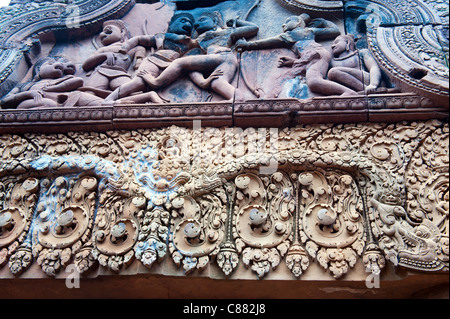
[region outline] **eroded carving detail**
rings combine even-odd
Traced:
[[[31,258],[27,252],[31,251],[21,249],[21,245],[23,245],[30,227],[38,199],[39,185],[39,181],[35,178],[29,178],[22,182],[13,180],[4,180],[0,183],[0,187],[2,200],[2,209],[0,212],[0,248],[1,253],[0,266],[4,266],[9,258],[9,265],[13,273],[19,274],[31,264]]]
[[[278,172],[270,176],[259,177],[252,174],[241,174],[236,177],[235,182],[238,189],[236,194],[237,198],[234,219],[235,227],[233,231],[238,251],[242,253],[244,265],[251,268],[260,278],[267,274],[271,269],[276,269],[290,246],[293,226],[293,217],[294,209],[293,190],[291,182],[285,174]]]
[[[154,263],[165,263],[169,257],[188,274],[210,267],[219,267],[225,276],[232,277],[241,264],[263,278],[283,265],[299,278],[313,263],[318,263],[336,278],[344,278],[358,261],[375,273],[381,272],[387,262],[403,267],[429,271],[448,269],[448,125],[437,121],[398,124],[324,125],[300,126],[279,131],[232,128],[193,130],[173,127],[159,130],[113,131],[103,134],[76,133],[53,135],[3,136],[1,145],[4,156],[0,169],[1,222],[2,232],[1,262],[16,276],[27,270],[33,262],[39,263],[45,273],[53,276],[73,262],[83,274],[97,265],[119,272],[132,263],[139,262],[151,270]]]
[[[357,187],[351,176],[345,173],[316,170],[315,172],[300,174],[298,180],[301,185],[301,196],[302,214],[300,232],[302,241],[306,243],[306,248],[309,254],[319,262],[325,269],[330,269],[334,277],[339,278],[355,265],[358,256],[362,254],[365,242],[364,226],[362,216],[363,212],[362,201],[358,195]]]

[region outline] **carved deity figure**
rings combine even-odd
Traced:
[[[331,67],[328,73],[328,79],[341,84],[357,92],[374,93],[380,84],[381,80],[381,71],[368,49],[363,49],[357,50],[354,39],[352,35],[339,35],[332,44],[333,59],[331,61]]]
[[[114,90],[132,79],[128,71],[134,60],[135,69],[137,68],[142,59],[145,55],[145,48],[141,47],[134,48],[125,52],[122,47],[122,43],[129,38],[127,26],[122,21],[118,20],[108,20],[103,25],[103,31],[98,35],[103,46],[99,49],[83,63],[82,67],[84,71],[91,72],[85,84],[86,86],[81,90],[92,91],[104,98],[110,94]]]
[[[331,59],[331,53],[315,41],[332,39],[340,34],[339,28],[332,22],[321,18],[312,20],[308,14],[302,14],[299,16],[292,16],[288,17],[282,27],[284,32],[277,36],[261,40],[248,42],[244,40],[238,40],[236,47],[241,50],[256,50],[278,48],[287,48],[292,50],[299,58],[295,59],[288,57],[281,57],[279,63],[279,67],[293,67],[289,77],[295,77],[301,75],[305,75],[307,84],[311,92],[327,95],[344,94],[351,94],[353,91],[337,83],[326,80],[327,73]]]
[[[210,86],[212,90],[228,100],[234,99],[235,88],[231,83],[236,73],[238,66],[237,56],[232,52],[232,47],[237,40],[241,38],[249,38],[255,36],[258,31],[258,27],[252,23],[239,20],[229,22],[235,26],[228,27],[223,24],[223,20],[219,12],[210,13],[205,11],[195,23],[195,30],[198,35],[196,40],[202,52],[197,50],[172,62],[158,77],[148,76],[142,76],[151,89],[159,89],[172,83],[185,73],[189,74],[192,81],[202,88],[206,88]]]
[[[274,37],[248,42],[242,39],[236,42],[236,48],[244,51],[253,50],[258,50],[278,48],[286,48],[291,49],[297,54],[303,50],[310,42],[332,39],[339,35],[340,35],[340,30],[333,22],[320,18],[312,20],[308,14],[305,13],[298,16],[292,16],[288,17],[282,27],[283,31],[284,32]]]
[[[311,92],[326,95],[355,95],[354,91],[336,82],[326,79],[327,74],[331,60],[331,52],[322,45],[314,41],[309,43],[299,54],[299,58],[295,59],[288,57],[281,57],[279,63],[279,67],[293,67],[289,74],[290,77],[305,76],[307,85]]]
[[[131,80],[123,84],[114,91],[105,99],[105,103],[110,103],[125,97],[124,102],[141,103],[149,102],[160,103],[168,102],[157,95],[156,92],[150,90],[146,82],[143,78],[149,76],[156,77],[173,61],[182,56],[192,49],[198,47],[197,42],[191,39],[195,19],[190,13],[180,13],[173,16],[169,24],[167,32],[154,35],[146,35],[133,37],[122,44],[122,50],[126,52],[138,46],[142,46],[153,50],[149,55],[142,60],[138,69],[135,77]],[[131,94],[141,91],[145,93],[133,95]]]
[[[47,57],[41,59],[36,62],[33,68],[33,80],[23,84],[15,88],[5,97],[1,101],[2,108],[11,108],[26,109],[40,107],[51,107],[88,106],[97,103],[101,100],[93,95],[75,90],[83,86],[83,79],[79,77],[74,76],[76,69],[74,64],[70,61],[64,58],[56,57]]]

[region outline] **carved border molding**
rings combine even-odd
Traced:
[[[448,270],[448,145],[449,133],[448,124],[434,120],[426,122],[403,122],[394,124],[366,123],[355,125],[305,125],[281,130],[256,128],[207,128],[185,129],[181,127],[89,133],[2,135],[0,141],[2,159],[0,169],[0,267],[18,277],[34,265],[50,276],[56,276],[71,263],[81,272],[86,273],[99,265],[114,272],[121,272],[134,263],[140,263],[152,271],[154,264],[170,263],[187,274],[194,274],[214,266],[226,277],[238,276],[237,269],[253,272],[260,279],[278,270],[282,262],[294,277],[301,277],[314,263],[332,278],[345,278],[358,263],[376,275],[389,264],[422,271]]]
[[[201,120],[203,125],[217,127],[235,125],[239,127],[259,126],[264,127],[278,127],[293,126],[301,124],[325,123],[372,122],[392,122],[409,120],[448,119],[448,109],[440,104],[436,105],[428,98],[413,94],[401,94],[383,94],[367,96],[325,98],[315,98],[304,100],[289,99],[257,100],[231,103],[225,102],[214,103],[147,105],[123,105],[111,107],[50,108],[46,109],[20,110],[0,110],[0,132],[4,134],[16,132],[62,132],[94,129],[101,131],[120,129],[153,128],[174,125],[191,127],[194,120]]]

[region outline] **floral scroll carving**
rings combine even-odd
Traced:
[[[33,212],[37,203],[39,188],[39,181],[34,178],[29,178],[22,182],[12,181],[1,183],[2,199],[3,206],[0,212],[1,242],[1,254],[0,265],[4,265],[8,260],[13,273],[19,273],[23,266],[29,265],[31,261],[28,254],[20,251],[20,246],[25,240],[31,224],[33,216]],[[22,255],[17,258],[11,255]]]
[[[238,252],[242,252],[244,265],[251,268],[261,278],[272,269],[276,269],[288,249],[293,229],[293,216],[294,208],[293,187],[288,177],[280,171],[270,176],[259,177],[252,174],[242,174],[236,177],[235,182],[238,189],[237,193],[236,210],[234,218],[235,223],[234,234]]]
[[[152,271],[155,264],[173,263],[187,275],[194,275],[214,266],[226,277],[235,277],[247,270],[261,280],[286,269],[295,278],[301,278],[314,264],[329,278],[343,279],[361,264],[373,273],[379,273],[388,265],[423,271],[448,270],[448,124],[437,121],[398,124],[338,125],[300,126],[279,131],[229,128],[196,130],[173,127],[164,129],[45,135],[34,134],[2,136],[1,144],[3,157],[0,170],[0,228],[0,266],[18,277],[36,263],[46,275],[58,277],[69,264],[74,264],[82,275],[100,267],[118,273],[137,263]]]
[[[204,269],[208,264],[211,257],[215,257],[219,250],[220,243],[223,241],[226,215],[223,204],[219,197],[208,194],[201,197],[199,203],[189,197],[185,197],[177,198],[173,203],[172,222],[173,232],[171,236],[169,248],[171,250],[173,259],[177,265],[183,264],[183,268],[187,274],[196,269]]]
[[[44,193],[40,198],[37,209],[39,227],[36,226],[35,235],[39,244],[33,245],[33,255],[37,258],[37,262],[48,275],[53,276],[63,267],[67,265],[73,254],[80,248],[90,235],[90,230],[95,210],[95,205],[97,181],[94,177],[86,176],[75,182],[72,180],[59,177],[52,183],[45,180],[40,183],[46,188]]]
[[[301,218],[300,231],[302,241],[306,242],[306,249],[311,256],[317,259],[320,265],[332,272],[334,277],[339,278],[355,265],[357,258],[362,254],[365,244],[365,236],[363,218],[363,203],[358,193],[357,186],[351,175],[344,172],[329,171],[327,172],[319,170],[312,173],[308,172],[300,174],[299,183],[304,187],[301,187],[300,202],[303,213]]]

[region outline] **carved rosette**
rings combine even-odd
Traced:
[[[170,234],[169,247],[173,260],[177,266],[183,265],[183,269],[187,275],[196,269],[203,270],[208,264],[211,258],[214,258],[218,254],[220,246],[224,238],[225,231],[226,211],[224,205],[219,196],[213,193],[201,196],[195,199],[189,196],[178,197],[172,201],[173,208],[172,213],[171,226],[172,230]]]
[[[249,267],[261,278],[272,269],[276,269],[290,246],[293,227],[294,200],[292,183],[287,175],[280,171],[268,176],[259,176],[250,173],[238,175],[235,179],[237,189],[234,221],[235,225],[233,232],[238,252],[242,253],[244,266]]]
[[[364,222],[362,217],[363,213],[363,206],[356,183],[348,173],[336,171],[328,171],[319,169],[313,172],[304,172],[299,175],[298,180],[300,184],[300,205],[301,209],[300,234],[310,256],[316,259],[322,267],[331,271],[334,277],[338,278],[347,273],[355,264],[358,257],[362,254],[365,244]]]
[[[44,272],[51,276],[55,276],[61,269],[65,267],[72,258],[89,238],[92,229],[96,208],[97,189],[98,183],[96,178],[91,176],[85,176],[76,181],[72,179],[59,177],[53,182],[45,180],[41,183],[46,187],[46,191],[40,197],[37,209],[38,217],[36,221],[38,225],[34,231],[36,241],[33,247],[33,255],[37,258],[37,262],[42,268]]]

